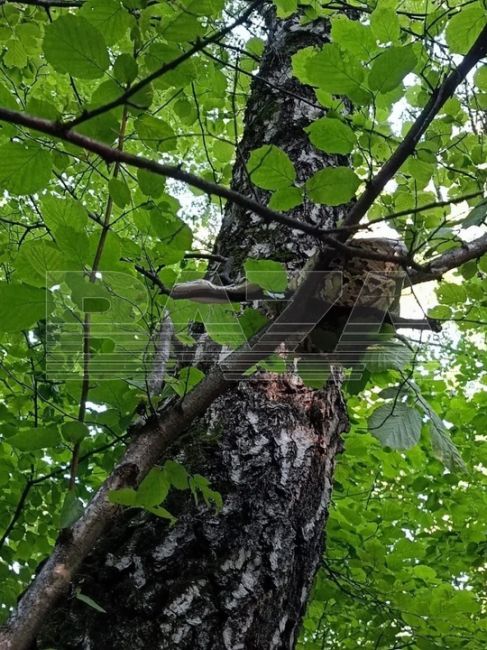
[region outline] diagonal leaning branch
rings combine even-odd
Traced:
[[[282,213],[273,210],[251,198],[236,191],[183,170],[180,165],[168,165],[137,155],[125,152],[72,130],[56,122],[0,106],[0,120],[28,128],[75,145],[87,151],[97,154],[108,163],[124,164],[149,171],[162,176],[174,179],[201,190],[210,195],[215,195],[241,206],[269,223],[276,222],[286,227],[309,234],[333,249],[337,249],[347,255],[383,261],[391,261],[387,255],[370,251],[344,244],[344,240],[351,235],[346,228],[332,236],[318,226],[311,225]],[[412,258],[405,256],[396,256],[393,261],[405,267],[411,267],[419,273],[424,270]],[[357,202],[343,222],[348,226],[354,223],[351,217]],[[373,197],[368,208],[372,205],[376,197]],[[367,189],[359,200],[366,194]]]
[[[343,229],[333,237],[321,228],[303,222],[273,210],[236,191],[205,179],[186,171],[179,165],[162,164],[147,158],[124,152],[79,133],[61,123],[6,108],[0,106],[0,120],[35,130],[66,142],[73,144],[98,155],[109,163],[122,163],[180,181],[188,185],[199,189],[208,194],[218,196],[236,204],[259,216],[267,222],[276,222],[290,228],[310,234],[332,248],[337,248],[346,254],[388,261],[382,254],[365,254],[363,250],[344,246],[343,242],[350,236],[350,227],[356,226],[401,166],[414,151],[417,144],[443,105],[480,59],[487,55],[487,24],[457,68],[450,73],[432,96],[413,124],[405,137],[389,159],[368,184],[365,190],[340,224]],[[409,258],[396,258],[397,262],[405,266],[412,266],[418,273],[422,270]]]
[[[84,514],[57,545],[0,634],[0,650],[21,650],[30,646],[50,610],[67,589],[73,576],[93,546],[120,511],[120,507],[111,503],[107,497],[108,491],[130,485],[137,485],[160,457],[166,448],[186,430],[194,419],[203,413],[209,405],[232,384],[224,376],[221,367],[216,366],[190,394],[146,423],[127,450],[122,460],[90,502]],[[183,171],[178,167],[164,165],[119,151],[84,136],[53,122],[0,107],[0,120],[27,127],[74,144],[99,155],[107,161],[125,163],[174,178],[234,202],[262,217],[295,228],[300,223],[267,208],[238,193]],[[444,103],[472,68],[487,53],[487,29],[486,25],[459,67],[446,78],[415,122],[406,137],[367,188],[345,219],[344,226],[355,225],[371,206],[386,184],[412,152],[424,132]],[[256,362],[244,351],[235,351],[225,362],[225,370],[231,374],[232,370],[241,373],[245,364],[251,365]],[[487,249],[487,235],[468,252],[472,256],[478,256]],[[459,248],[446,263],[454,266],[467,260]],[[307,279],[298,289],[295,304],[299,307],[299,296],[305,297],[309,287]],[[320,268],[325,268],[334,251],[327,249],[319,261]],[[301,223],[300,229],[323,238],[323,232]],[[435,266],[430,273],[440,273],[440,268]],[[346,241],[346,234],[339,238]]]
[[[420,270],[410,274],[410,279],[413,284],[417,284],[428,281],[440,279],[448,270],[452,270],[473,259],[479,258],[487,252],[487,234],[485,234],[470,242],[465,242],[460,246],[449,250],[433,259]]]
[[[342,225],[346,227],[357,225],[376,199],[382,192],[385,186],[393,177],[402,165],[414,151],[418,143],[435,117],[448,99],[452,96],[458,86],[477,63],[487,55],[487,23],[470,49],[461,62],[444,80],[441,84],[431,95],[429,100],[409,130],[405,137],[387,161],[372,179],[363,193],[345,218]]]

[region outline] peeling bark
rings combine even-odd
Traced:
[[[225,497],[221,513],[216,513],[203,504],[195,505],[190,498],[174,498],[169,508],[180,517],[172,529],[165,521],[145,514],[128,513],[86,562],[75,585],[107,610],[109,616],[99,613],[73,598],[60,608],[43,633],[41,647],[74,648],[141,648],[234,650],[292,648],[322,550],[324,529],[336,453],[341,449],[340,434],[347,424],[339,388],[334,383],[322,391],[307,390],[294,377],[277,377],[268,381],[242,383],[236,391],[218,399],[197,426],[205,434],[187,450],[183,459],[193,471],[207,476]]]
[[[218,513],[203,503],[197,505],[187,493],[172,493],[166,507],[179,518],[174,527],[146,513],[128,510],[85,560],[73,584],[72,594],[51,615],[38,638],[38,648],[80,648],[93,650],[150,648],[212,650],[265,650],[293,648],[321,554],[336,455],[341,449],[340,434],[347,429],[346,411],[338,382],[332,381],[320,391],[307,388],[294,376],[261,376],[243,383],[217,399],[189,432],[191,442],[178,452],[189,470],[209,478],[223,497],[223,510]],[[310,105],[315,102],[314,93],[291,76],[291,54],[304,47],[327,41],[328,25],[324,19],[301,27],[298,15],[282,22],[275,19],[274,9],[265,9],[269,37],[259,76],[281,88],[275,90],[255,79],[246,112],[245,130],[234,170],[232,187],[266,204],[269,193],[250,186],[245,166],[250,150],[270,142],[284,149],[293,161],[301,182],[322,167],[349,164],[343,156],[330,156],[313,148],[302,129],[324,112]],[[215,252],[232,259],[226,270],[234,282],[242,277],[242,263],[248,256],[283,260],[291,273],[299,270],[316,251],[317,241],[301,231],[290,232],[273,223],[265,225],[263,221],[236,204],[228,204]],[[311,224],[333,228],[348,206],[329,208],[306,203],[292,211],[291,216]],[[109,615],[99,613],[73,597],[77,588],[101,605]],[[282,94],[284,88],[294,96]]]
[[[291,57],[302,48],[322,45],[329,40],[329,23],[323,19],[304,25],[300,24],[301,16],[297,14],[286,20],[276,20],[274,10],[267,8],[265,15],[268,32],[268,41],[257,78],[253,81],[251,95],[247,104],[245,116],[245,129],[233,171],[232,188],[265,204],[268,200],[270,193],[251,185],[246,165],[251,150],[266,144],[273,144],[284,150],[293,162],[297,173],[297,182],[301,183],[323,167],[349,164],[347,156],[327,154],[316,149],[310,142],[303,129],[327,111],[318,105],[313,88],[300,83],[292,74]],[[290,231],[276,223],[263,224],[260,218],[234,204],[226,210],[216,246],[216,252],[232,259],[233,265],[230,274],[236,278],[246,257],[279,259],[284,262],[290,271],[300,268],[319,246],[316,238],[298,230]],[[288,213],[293,218],[324,229],[331,228],[346,214],[348,206],[331,207],[314,204],[305,199],[304,203]]]

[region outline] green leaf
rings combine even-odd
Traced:
[[[247,308],[239,319],[239,323],[243,330],[247,340],[249,339],[261,329],[263,328],[268,321],[266,317],[259,310],[251,308]]]
[[[102,35],[86,18],[68,13],[46,26],[43,46],[43,50],[47,61],[53,66],[56,71],[84,79],[94,79],[102,77],[110,63],[107,48]]]
[[[131,197],[129,188],[125,182],[117,178],[111,178],[108,184],[109,193],[113,201],[118,207],[123,208],[130,203]]]
[[[355,173],[350,169],[346,167],[330,167],[319,171],[306,181],[306,190],[312,200],[316,203],[324,204],[333,206],[343,204],[352,199],[361,182]]]
[[[447,26],[445,33],[446,42],[452,52],[460,54],[466,54],[475,41],[485,24],[485,9],[480,6],[471,6],[463,9],[451,18]]]
[[[435,412],[429,403],[422,395],[418,387],[413,385],[418,402],[429,420],[427,422],[431,439],[433,455],[448,468],[452,471],[456,469],[465,470],[466,466],[458,450],[451,439],[450,433],[440,417]]]
[[[92,93],[89,108],[94,108],[114,100],[118,100],[122,91],[119,84],[117,84],[114,80],[110,79],[101,82]]]
[[[467,216],[463,222],[463,227],[467,228],[471,226],[479,226],[483,224],[487,218],[487,199],[483,199],[479,204],[475,206]]]
[[[55,121],[59,120],[61,116],[59,111],[54,105],[47,101],[42,100],[31,96],[27,104],[26,111],[28,113],[51,120]]]
[[[76,131],[93,139],[101,141],[111,145],[116,141],[119,130],[119,123],[117,120],[113,111],[109,111],[86,121],[76,127]]]
[[[127,11],[118,0],[88,0],[83,5],[77,14],[89,21],[103,36],[106,43],[112,45],[121,39],[125,34],[134,21]]]
[[[286,269],[283,263],[269,260],[254,259],[250,258],[245,261],[244,266],[248,282],[257,284],[269,293],[283,293],[287,287],[287,276]]]
[[[390,47],[382,54],[374,60],[369,76],[369,86],[371,90],[378,91],[382,93],[388,92],[392,90],[401,83],[404,77],[413,70],[417,62],[416,56],[411,45],[403,47]]]
[[[225,0],[185,0],[185,5],[186,10],[197,15],[204,16],[214,16],[219,14],[223,9],[225,4]]]
[[[207,506],[210,506],[211,502],[215,504],[217,511],[220,511],[223,506],[222,498],[220,493],[210,488],[209,480],[200,474],[196,474],[190,478],[189,485],[196,502],[198,502],[198,493],[200,491]]]
[[[21,284],[14,284],[0,283],[0,330],[17,332],[27,328],[32,325],[38,320],[45,319],[52,309],[52,296],[46,290]]]
[[[286,373],[287,367],[286,360],[277,354],[272,354],[259,362],[254,368],[249,369],[249,377],[256,370],[260,369],[264,370],[268,372],[277,373]],[[251,369],[252,373],[250,373]]]
[[[337,44],[326,44],[318,53],[306,60],[304,65],[306,78],[301,80],[310,83],[331,94],[346,95],[357,103],[367,103],[369,99],[369,94],[363,86],[364,71],[358,60],[344,54]]]
[[[400,37],[400,23],[396,12],[394,9],[387,7],[377,7],[372,13],[370,17],[370,26],[375,37],[382,43],[394,42]]]
[[[84,506],[82,502],[73,491],[67,491],[60,514],[59,527],[61,529],[69,528],[84,514]]]
[[[141,190],[143,194],[156,198],[160,197],[164,193],[165,185],[165,178],[152,172],[141,169],[137,169],[137,179]]]
[[[44,188],[47,184],[51,176],[52,163],[51,156],[47,151],[34,144],[25,145],[11,142],[0,147],[0,190],[6,190],[12,194],[25,195],[34,193]]]
[[[479,89],[483,91],[487,91],[487,65],[484,65],[477,69],[474,75],[474,80],[475,84]]]
[[[20,431],[7,439],[8,444],[17,449],[24,451],[32,451],[55,447],[60,443],[61,439],[58,430],[53,427],[39,427],[37,428],[28,428]]]
[[[41,199],[41,209],[43,220],[50,230],[55,233],[59,229],[63,227],[68,227],[80,233],[85,231],[88,223],[88,215],[85,209],[80,202],[75,200],[70,197],[58,198],[51,196],[46,196]]]
[[[140,140],[147,146],[157,151],[168,151],[173,150],[176,146],[176,140],[174,131],[170,125],[162,119],[154,117],[150,115],[144,114],[136,120],[135,127]]]
[[[148,109],[151,105],[154,98],[154,92],[151,84],[147,84],[130,97],[130,101],[127,105],[129,113],[138,116],[142,115],[144,111]]]
[[[413,567],[413,571],[415,575],[426,581],[433,580],[436,576],[436,571],[430,567],[426,565],[417,565]]]
[[[203,315],[203,321],[208,335],[215,341],[221,345],[227,346],[234,349],[245,343],[246,339],[244,333],[234,310],[227,305],[213,304],[215,305],[201,305],[199,308]]]
[[[67,284],[70,290],[72,301],[78,306],[80,310],[90,312],[105,312],[110,309],[111,302],[109,294],[105,286],[99,283],[94,283],[88,282],[84,274],[79,272],[66,272],[62,277],[63,281]]]
[[[402,167],[401,169],[404,173],[409,174],[416,180],[416,189],[420,189],[425,188],[435,171],[435,165],[429,162],[426,162],[417,157],[410,157]]]
[[[3,83],[0,83],[0,101],[2,106],[14,110],[18,110],[18,106],[13,95],[10,92]]]
[[[355,144],[356,140],[353,130],[339,119],[323,117],[310,124],[305,130],[309,135],[310,140],[314,146],[323,151],[330,153],[349,154],[352,150]]]
[[[107,614],[106,610],[103,608],[91,598],[88,596],[78,591],[75,592],[75,597],[80,601],[86,604],[93,609],[101,613]]]
[[[189,488],[189,475],[187,471],[184,466],[177,462],[172,460],[167,460],[164,465],[164,471],[171,485],[173,485],[176,489],[181,490],[185,490]]]
[[[389,369],[403,370],[412,360],[414,355],[412,350],[405,345],[393,342],[381,345],[371,346],[367,347],[366,362],[366,366],[369,371],[373,373],[379,373]]]
[[[176,523],[176,518],[166,509],[162,507],[158,506],[148,506],[143,508],[151,513],[160,518],[169,520],[172,526]]]
[[[9,67],[18,68],[23,68],[27,65],[28,59],[27,54],[22,42],[19,39],[11,38],[7,45],[7,50],[4,55],[3,60],[4,64]]]
[[[163,18],[163,25],[161,31],[162,34],[167,41],[178,43],[182,41],[186,41],[195,39],[201,36],[204,32],[204,28],[197,18],[189,13],[185,13],[183,10],[174,14],[171,17]]]
[[[213,147],[213,154],[216,160],[225,163],[231,162],[233,159],[235,151],[235,147],[232,143],[219,140],[215,140]]]
[[[380,440],[383,445],[395,449],[409,449],[417,444],[420,438],[422,422],[419,412],[403,403],[392,403],[381,406],[373,412],[368,421],[368,426],[371,434]]]
[[[273,0],[277,10],[277,16],[280,18],[287,18],[297,11],[298,0]]]
[[[17,269],[16,277],[26,282],[27,284],[39,287],[49,286],[50,279],[50,275],[53,271],[66,270],[62,254],[54,243],[44,240],[32,240],[24,243],[16,259]]]
[[[274,210],[281,211],[288,211],[301,204],[303,200],[302,191],[294,186],[291,186],[283,188],[277,190],[273,193],[269,202],[268,207]]]
[[[116,58],[113,68],[113,72],[116,80],[124,84],[128,84],[134,81],[138,74],[138,65],[134,58],[129,53],[122,53]]]
[[[145,508],[148,507],[157,506],[166,499],[170,485],[166,473],[159,468],[152,468],[141,483],[136,493],[135,505],[137,505]]]
[[[429,419],[428,423],[431,438],[432,450],[436,458],[445,465],[448,469],[453,470],[458,469],[465,470],[466,466],[457,448],[451,439],[450,433],[436,413],[429,409],[428,411]]]
[[[252,151],[247,166],[249,172],[253,183],[264,189],[272,190],[276,190],[287,187],[293,183],[296,177],[296,173],[293,164],[286,153],[274,145],[265,145]]]
[[[316,363],[311,360],[304,357],[298,360],[297,369],[297,373],[302,380],[305,386],[317,389],[323,388],[330,376],[330,366],[324,362],[320,362]]]
[[[313,69],[310,65],[308,73],[308,66],[316,55],[316,49],[310,46],[298,50],[291,58],[293,75],[302,82],[308,84],[313,83],[310,78],[312,75]]]
[[[122,505],[130,507],[135,505],[137,492],[132,488],[121,488],[117,490],[111,490],[108,494],[108,500],[112,503],[119,505]]]
[[[205,376],[203,372],[197,368],[193,367],[185,367],[179,372],[178,381],[173,383],[172,386],[173,390],[181,397],[183,397],[193,389]]]
[[[451,305],[463,305],[467,299],[467,295],[465,287],[460,284],[448,283],[442,282],[437,292],[442,304]]]
[[[186,251],[191,249],[193,234],[190,228],[178,216],[167,214],[154,214],[151,222],[154,230],[159,237],[159,241],[157,245],[157,252],[159,263],[172,264],[182,259]]]
[[[83,439],[89,435],[89,430],[86,424],[82,422],[78,421],[68,421],[62,425],[61,430],[62,435],[64,439],[68,442],[75,444],[80,443]]]
[[[339,14],[332,17],[331,21],[332,27],[331,32],[332,40],[344,49],[359,57],[362,60],[368,60],[373,52],[378,49],[370,27],[361,23],[356,20],[352,20],[343,15]]]
[[[428,317],[433,318],[441,319],[442,320],[451,318],[452,314],[451,309],[447,306],[441,305],[437,305],[429,309],[427,313]]]

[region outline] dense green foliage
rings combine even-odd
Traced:
[[[257,311],[226,305],[201,305],[164,296],[136,266],[156,274],[165,286],[204,277],[207,261],[184,257],[191,251],[210,252],[225,201],[144,168],[112,163],[67,141],[62,130],[55,135],[19,126],[4,118],[0,123],[0,559],[0,616],[4,618],[40,562],[51,550],[61,527],[72,524],[122,453],[127,429],[141,400],[149,401],[146,382],[147,341],[168,309],[181,342],[191,345],[190,323],[203,320],[208,335],[220,344],[238,346],[263,325]],[[487,496],[485,291],[487,263],[485,256],[449,273],[436,287],[436,301],[429,315],[451,323],[442,334],[380,353],[348,398],[352,424],[337,471],[333,508],[327,530],[328,549],[304,623],[300,648],[483,648],[487,645],[485,572]],[[7,2],[0,5],[0,106],[58,123],[76,121],[74,131],[124,151],[183,168],[208,181],[228,187],[251,81],[264,47],[265,31],[260,20],[203,48],[197,43],[230,23],[249,3],[202,0],[148,2],[144,0],[90,0],[68,9]],[[315,87],[316,103],[328,112],[305,128],[311,143],[323,152],[350,155],[352,165],[323,169],[301,184],[288,154],[272,144],[253,150],[247,168],[255,186],[269,191],[269,208],[286,213],[306,200],[334,207],[356,197],[397,147],[436,86],[469,49],[485,23],[486,6],[483,0],[384,0],[350,1],[360,19],[346,18],[342,1],[303,0],[304,21],[323,17],[331,22],[331,41],[320,48],[305,48],[292,57],[295,78]],[[363,223],[386,220],[421,264],[481,232],[487,213],[487,203],[482,199],[486,176],[485,110],[487,106],[487,66],[478,65],[446,103],[410,158],[369,211]],[[140,490],[111,495],[118,503],[141,506],[171,520],[162,503],[170,488],[189,489],[217,508],[221,503],[205,479],[171,461],[150,473]],[[287,284],[282,265],[275,261],[246,261],[247,277],[270,293],[282,292]],[[202,372],[192,369],[173,376],[168,365],[163,397],[183,395],[202,379]],[[298,0],[274,0],[281,19],[294,14]],[[90,377],[78,341],[88,331]],[[176,66],[167,65],[195,45],[193,54]],[[90,112],[112,102],[114,107],[88,119]],[[69,472],[74,454],[80,465]]]
[[[367,416],[377,402],[378,394],[375,390],[349,399],[353,422],[337,471],[332,510],[327,528],[327,550],[304,625],[302,648],[446,648],[482,648],[487,640],[485,617],[486,498],[485,435],[487,400],[485,369],[485,347],[480,349],[466,337],[456,346],[445,335],[418,360],[418,384],[434,409],[448,424],[468,469],[463,473],[450,473],[434,458],[423,436],[420,443],[404,454],[385,449],[367,431]],[[389,385],[390,377],[383,376],[374,382],[379,386]]]

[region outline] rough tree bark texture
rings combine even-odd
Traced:
[[[282,379],[266,382],[247,383],[215,402],[199,426],[205,434],[202,444],[189,449],[199,458],[192,465],[209,477],[224,496],[224,508],[219,514],[212,513],[204,504],[197,507],[188,499],[170,502],[169,507],[180,518],[172,530],[162,520],[136,513],[118,524],[82,568],[77,583],[83,593],[91,596],[109,612],[105,616],[73,599],[59,610],[43,633],[41,647],[114,649],[175,649],[235,650],[292,648],[322,550],[322,534],[329,500],[335,455],[340,448],[339,434],[345,427],[344,408],[336,385],[316,394]],[[204,444],[204,438],[214,439]]]
[[[67,599],[47,622],[38,641],[39,647],[102,649],[146,648],[219,650],[267,650],[293,648],[323,547],[323,533],[329,502],[335,458],[341,448],[340,435],[348,425],[339,386],[332,382],[320,392],[304,388],[296,378],[275,376],[244,382],[216,401],[190,433],[190,441],[180,456],[192,472],[204,474],[225,499],[220,514],[180,493],[173,495],[167,507],[179,518],[173,529],[164,521],[140,512],[130,512],[90,554],[74,584],[104,607],[109,615],[97,612],[74,598]],[[266,203],[268,194],[250,186],[243,162],[251,149],[272,142],[285,150],[294,162],[300,181],[325,166],[348,163],[343,157],[326,155],[312,148],[302,128],[323,112],[298,98],[315,103],[314,93],[291,77],[291,55],[301,47],[326,42],[328,29],[324,20],[301,27],[298,17],[278,22],[272,9],[266,8],[268,42],[259,74],[262,80],[254,80],[246,114],[245,129],[234,170],[233,187]],[[301,268],[315,249],[315,242],[299,231],[292,233],[274,224],[264,226],[261,220],[237,207],[228,206],[216,248],[219,253],[232,258],[231,278],[236,280],[246,257],[282,259],[291,271]],[[344,210],[305,204],[294,211],[294,217],[332,228]]]

